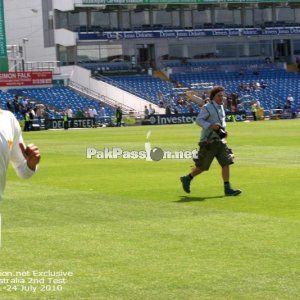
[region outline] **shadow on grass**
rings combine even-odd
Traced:
[[[220,199],[225,197],[224,195],[220,195],[220,196],[201,197],[182,196],[180,196],[180,199],[174,202],[185,202],[202,201],[214,199]]]

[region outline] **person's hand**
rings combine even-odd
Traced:
[[[20,143],[19,145],[23,155],[27,162],[28,167],[33,171],[35,171],[38,164],[41,158],[39,150],[34,144],[30,144],[26,146],[24,144]]]
[[[217,130],[222,126],[218,123],[214,123],[209,126],[214,130]]]

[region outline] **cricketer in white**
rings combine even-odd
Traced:
[[[9,162],[10,160],[16,173],[20,178],[25,179],[29,178],[34,174],[37,169],[40,158],[40,154],[39,150],[35,145],[31,144],[25,146],[22,136],[21,128],[15,116],[11,112],[4,110],[0,110],[0,200],[3,195],[6,182],[6,175]]]

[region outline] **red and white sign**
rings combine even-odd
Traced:
[[[25,86],[47,85],[51,85],[52,84],[53,74],[52,76],[52,71],[33,71],[29,72],[0,72],[0,87]]]

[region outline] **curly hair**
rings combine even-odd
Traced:
[[[212,90],[210,92],[210,97],[209,95],[210,100],[214,100],[213,99],[217,93],[222,92],[226,91],[225,90],[223,86],[214,86]]]

